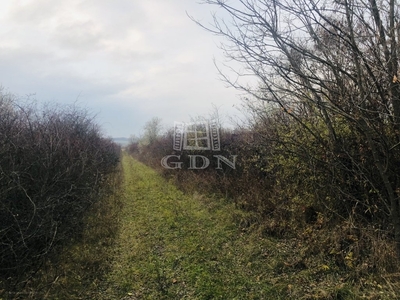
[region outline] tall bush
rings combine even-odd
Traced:
[[[86,111],[73,107],[58,108],[47,106],[40,110],[34,105],[21,102],[9,95],[0,92],[0,220],[1,224],[0,235],[0,272],[4,275],[22,274],[51,252],[54,247],[76,236],[80,229],[82,216],[91,204],[97,200],[97,195],[107,174],[112,173],[119,161],[119,147],[110,140],[103,137],[93,118]]]

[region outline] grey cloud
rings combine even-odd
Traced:
[[[50,0],[35,0],[24,4],[20,4],[21,2],[11,8],[10,13],[8,17],[8,21],[15,22],[19,24],[32,24],[36,26],[48,21],[50,19],[55,18],[62,9],[62,2]]]
[[[201,16],[208,13],[206,6],[187,4],[182,0],[163,1],[159,0],[138,1],[134,0],[32,0],[23,6],[13,6],[7,20],[0,20],[0,26],[10,28],[9,33],[5,34],[3,29],[0,35],[3,45],[0,49],[0,84],[20,95],[36,93],[38,100],[71,103],[77,99],[96,112],[111,135],[125,136],[138,131],[142,124],[153,116],[158,116],[172,124],[174,120],[184,120],[188,115],[207,113],[213,103],[221,104],[233,101],[234,93],[223,88],[212,62],[213,55],[218,52],[210,35],[196,26],[185,14],[185,8]]]
[[[102,40],[105,38],[101,31],[101,28],[92,21],[76,22],[71,21],[67,21],[60,24],[56,27],[51,39],[54,42],[63,49],[67,48],[75,51],[80,50],[89,51],[87,50],[93,51],[98,50],[102,45]]]

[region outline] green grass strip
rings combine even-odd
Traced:
[[[117,240],[117,247],[113,269],[108,278],[113,284],[109,287],[117,297],[126,297],[126,299],[268,299],[267,295],[276,294],[274,299],[278,299],[276,287],[271,291],[271,284],[263,280],[263,276],[270,270],[262,257],[262,242],[256,247],[257,241],[252,241],[238,230],[233,217],[236,211],[233,205],[225,203],[221,200],[209,201],[200,196],[185,195],[149,168],[125,155],[123,159],[124,178],[124,195],[122,212],[120,216],[120,231]]]

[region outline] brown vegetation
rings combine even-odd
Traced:
[[[49,106],[40,110],[32,104],[22,103],[11,96],[0,92],[0,218],[1,222],[0,239],[0,290],[5,287],[8,291],[19,289],[37,270],[41,263],[51,255],[55,253],[55,249],[72,239],[78,237],[82,227],[82,218],[91,205],[97,201],[100,189],[107,176],[115,170],[119,160],[119,147],[110,140],[102,137],[99,129],[88,113],[75,107],[55,108]]]
[[[256,225],[265,235],[281,239],[294,239],[301,249],[301,260],[313,265],[316,259],[320,264],[347,274],[349,280],[365,280],[366,276],[376,276],[384,280],[396,280],[398,267],[393,227],[386,206],[377,190],[383,186],[379,176],[375,176],[375,165],[371,162],[372,156],[369,152],[367,144],[360,133],[349,130],[344,124],[338,125],[337,131],[343,146],[336,150],[326,151],[315,139],[315,135],[301,129],[301,126],[283,111],[277,110],[258,110],[249,127],[232,130],[221,129],[221,151],[173,151],[173,131],[160,135],[149,144],[132,143],[127,149],[137,158],[156,169],[182,189],[189,193],[197,192],[221,196],[234,202],[238,208],[252,213],[243,218],[238,218],[238,225],[245,229]],[[211,164],[205,169],[189,169],[188,158],[190,154],[202,155],[209,158]],[[183,164],[181,169],[166,169],[161,166],[160,161],[164,155],[179,155]],[[224,165],[222,169],[216,169],[216,162],[211,157],[217,153],[228,158],[237,154],[236,169]],[[304,122],[312,122],[317,134],[322,137],[327,136],[324,127],[315,120],[302,116]]]

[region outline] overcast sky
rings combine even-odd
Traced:
[[[0,6],[0,85],[7,91],[23,98],[29,95],[41,102],[54,102],[68,104],[75,102],[97,114],[97,119],[107,136],[128,138],[131,134],[140,135],[145,122],[155,116],[161,118],[166,126],[173,125],[173,121],[189,121],[191,117],[209,114],[214,103],[224,115],[238,115],[239,93],[225,84],[220,78],[213,62],[214,57],[218,63],[223,63],[224,59],[218,45],[220,40],[197,25],[187,16],[185,12],[206,23],[211,19],[210,14],[216,7],[200,4],[195,0],[62,0],[1,0]],[[224,121],[229,124],[229,118]]]

